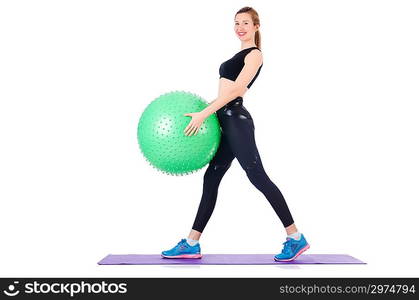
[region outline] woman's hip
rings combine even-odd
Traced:
[[[255,128],[251,114],[247,110],[242,104],[242,100],[240,101],[235,101],[229,102],[230,105],[223,106],[222,108],[217,111],[217,115],[220,125],[222,132],[231,137],[236,136],[245,135],[249,134],[252,135]]]
[[[216,112],[219,119],[234,120],[252,120],[252,116],[244,106],[243,103],[243,98],[241,97],[237,97],[222,107]]]

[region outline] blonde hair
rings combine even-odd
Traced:
[[[248,13],[251,15],[252,21],[254,25],[260,25],[259,15],[258,14],[254,8],[247,6],[242,8],[236,12],[235,16],[240,13]],[[255,33],[255,43],[258,48],[261,49],[261,39],[260,30],[258,29]]]

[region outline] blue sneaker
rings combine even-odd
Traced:
[[[275,261],[291,261],[295,259],[305,251],[310,248],[310,246],[307,242],[303,234],[301,234],[301,236],[300,240],[296,240],[291,238],[287,238],[286,242],[283,243],[284,247],[281,253],[274,256]]]
[[[162,257],[167,258],[200,258],[202,257],[201,252],[200,245],[198,242],[195,246],[191,246],[187,243],[186,239],[182,239],[176,246],[169,250],[164,251],[161,253]]]

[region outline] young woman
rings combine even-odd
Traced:
[[[287,236],[282,252],[273,257],[278,261],[289,261],[293,260],[310,247],[303,234],[298,231],[283,195],[278,188],[269,178],[264,169],[255,143],[253,118],[243,105],[243,96],[257,78],[263,64],[262,55],[260,48],[259,16],[253,8],[245,7],[236,12],[234,30],[241,43],[241,50],[230,59],[221,64],[219,71],[220,76],[218,97],[203,110],[199,112],[184,114],[193,118],[183,132],[188,136],[197,133],[204,120],[213,113],[216,112],[221,128],[221,140],[217,152],[209,164],[204,176],[203,193],[195,220],[188,238],[183,239],[172,249],[162,252],[162,256],[166,258],[202,258],[199,239],[214,209],[217,197],[219,185],[224,175],[231,165],[233,159],[237,158],[252,184],[263,193],[279,217],[285,229]]]

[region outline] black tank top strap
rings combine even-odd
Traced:
[[[238,54],[246,50],[250,52],[251,51],[255,49],[259,49],[257,50],[262,51],[257,47],[251,47],[243,49],[236,54]]]

